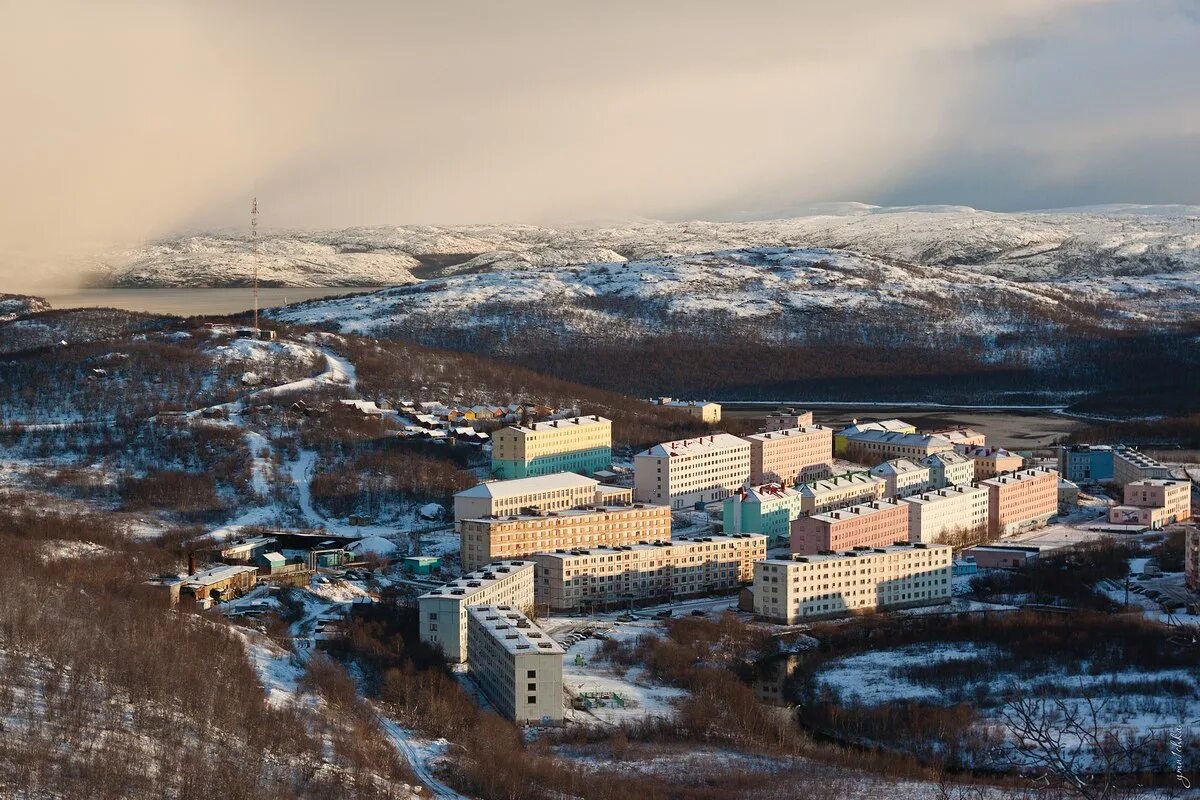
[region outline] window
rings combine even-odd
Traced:
[[[532,679],[536,678],[536,670],[527,670],[527,678]]]

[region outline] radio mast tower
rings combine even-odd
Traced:
[[[255,196],[252,200],[251,217],[251,237],[253,264],[253,325],[254,335],[257,340],[260,336],[259,321],[259,257],[257,227],[258,217],[258,210],[257,199]]]

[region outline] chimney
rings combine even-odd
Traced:
[[[196,574],[195,556],[193,552],[189,552],[187,562],[188,575],[191,576]]]

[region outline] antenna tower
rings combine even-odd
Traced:
[[[257,199],[255,196],[252,200],[251,217],[251,237],[253,264],[253,327],[256,340],[260,335],[259,327],[259,257],[257,227],[258,219],[258,210]]]

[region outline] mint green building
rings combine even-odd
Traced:
[[[612,465],[611,421],[595,415],[591,415],[505,427],[492,434],[492,471],[500,479],[512,479],[534,477],[566,472],[591,475]]]
[[[776,484],[765,484],[736,493],[725,500],[723,504],[724,533],[755,533],[767,535],[769,547],[790,542],[790,523],[802,514],[802,495],[794,489]]]

